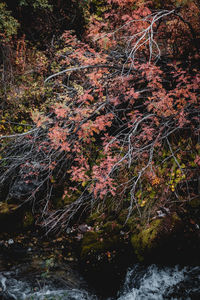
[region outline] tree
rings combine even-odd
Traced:
[[[122,0],[110,0],[100,16],[92,15],[88,22],[88,30],[81,42],[71,31],[66,31],[62,36],[65,46],[54,55],[58,70],[45,79],[45,83],[51,90],[56,103],[52,105],[47,114],[33,112],[33,120],[37,127],[27,135],[18,136],[13,147],[7,153],[8,174],[2,173],[1,181],[5,182],[7,175],[20,167],[25,169],[24,173],[29,181],[35,176],[41,176],[37,186],[30,191],[27,198],[34,199],[41,187],[45,190],[43,204],[43,216],[48,216],[44,223],[51,229],[66,225],[81,211],[97,207],[119,211],[123,208],[127,210],[127,219],[136,211],[142,217],[153,215],[158,206],[172,207],[177,200],[181,204],[198,196],[198,191],[194,183],[198,176],[199,164],[199,95],[198,90],[200,78],[198,74],[199,50],[198,42],[199,36],[198,3],[191,1],[173,3],[168,0],[163,7],[161,2]],[[56,211],[52,210],[51,201],[53,188],[58,182],[63,184],[63,201],[66,208]],[[18,161],[12,161],[12,153],[23,144],[23,153],[26,153],[25,159],[21,160],[21,148],[18,152]],[[155,10],[159,5],[162,9]]]

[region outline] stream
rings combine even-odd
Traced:
[[[124,283],[118,292],[117,296],[109,298],[103,298],[109,300],[140,300],[146,299],[151,300],[174,299],[193,299],[200,299],[200,267],[182,266],[178,266],[163,267],[156,265],[144,266],[140,264],[137,264],[128,269]],[[0,272],[0,299],[5,300],[78,300],[98,300],[102,298],[89,290],[83,279],[79,279],[77,285],[74,280],[70,281],[62,280],[62,276],[59,277],[58,274],[50,274],[43,276],[36,274],[25,275],[23,268],[27,269],[22,264],[9,270]],[[115,284],[111,282],[110,284]]]

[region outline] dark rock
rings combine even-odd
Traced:
[[[41,186],[40,191],[42,187],[42,177],[43,167],[38,163],[26,163],[20,170],[15,179],[9,191],[9,198],[13,198],[19,200],[24,201],[24,199],[31,195],[39,186]]]
[[[27,230],[32,227],[34,226],[34,217],[32,213],[28,207],[24,205],[10,204],[4,202],[0,202],[0,232],[15,232]]]
[[[97,289],[98,293],[104,296],[107,296],[115,294],[125,275],[127,267],[134,262],[135,258],[130,244],[128,240],[124,239],[124,235],[120,233],[122,226],[113,221],[114,222],[108,222],[100,227],[99,231],[89,231],[85,233],[82,241],[81,248],[81,261],[82,271],[84,275],[91,284]]]
[[[154,219],[148,224],[141,225],[133,232],[131,240],[134,252],[140,262],[153,263],[169,264],[178,263],[189,264],[194,263],[198,264],[200,262],[199,258],[200,240],[199,229],[183,219],[183,217],[178,216],[175,212],[170,215],[167,215],[161,218]]]
[[[18,205],[12,204],[8,204],[4,202],[0,202],[0,232],[4,232],[12,230],[17,230],[19,227],[19,221],[21,217],[21,211]]]
[[[16,179],[13,185],[10,190],[9,195],[10,198],[13,198],[24,201],[24,197],[26,197],[30,195],[40,184],[41,183],[35,180],[30,180],[30,182],[29,183],[25,183],[25,181],[20,179]]]

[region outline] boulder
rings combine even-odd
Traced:
[[[111,294],[115,293],[124,277],[126,272],[127,267],[133,262],[133,253],[130,242],[127,237],[125,237],[122,226],[114,221],[109,221],[104,224],[97,230],[91,230],[85,233],[82,240],[80,257],[82,265],[82,270],[87,279],[99,292],[101,294],[103,293],[102,286],[104,286],[105,291]],[[110,282],[114,282],[111,286]]]
[[[150,263],[173,264],[181,263],[188,264],[200,261],[199,260],[198,250],[200,246],[200,239],[199,230],[186,221],[175,212],[161,218],[157,218],[152,220],[149,224],[144,224],[139,226],[132,234],[131,241],[135,255],[140,262]]]
[[[30,227],[34,225],[34,219],[33,215],[30,210],[30,209],[24,206],[20,206],[16,204],[9,204],[5,202],[0,202],[0,231],[1,233],[8,232],[16,232],[26,230],[30,228]]]

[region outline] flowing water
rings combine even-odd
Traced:
[[[200,299],[200,267],[191,267],[187,266],[183,267],[179,266],[167,267],[161,267],[156,265],[144,266],[137,264],[128,270],[124,283],[117,296],[113,298],[107,298],[107,300],[145,300],[180,299],[195,300]],[[48,300],[99,300],[100,297],[81,287],[77,288],[70,287],[67,283],[65,285],[57,284],[50,278],[31,282],[31,280],[26,277],[20,279],[18,269],[0,273],[0,299],[4,300]]]
[[[154,265],[144,267],[140,265],[136,265],[131,269],[127,273],[126,278],[121,294],[118,298],[118,300],[133,300],[146,299],[151,300],[174,299],[200,299],[200,267],[182,267],[178,266],[172,267],[161,267]]]

